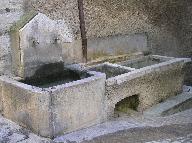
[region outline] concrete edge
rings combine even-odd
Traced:
[[[168,69],[172,68],[178,65],[183,64],[184,66],[185,62],[184,59],[180,58],[174,58],[174,59],[164,62],[150,66],[147,66],[143,68],[137,69],[127,73],[120,75],[117,76],[107,80],[106,84],[109,85],[118,84],[122,84],[122,83],[133,79],[136,78],[140,77],[146,74],[153,73],[151,72],[166,71]],[[126,67],[124,66],[123,66],[121,67]]]

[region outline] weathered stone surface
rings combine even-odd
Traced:
[[[88,39],[96,39],[99,37],[105,38],[110,40],[110,36],[116,36],[123,35],[139,33],[145,33],[148,37],[148,47],[154,54],[158,54],[170,56],[191,56],[191,44],[190,40],[191,35],[189,31],[191,31],[191,9],[192,3],[187,1],[183,1],[175,0],[176,1],[168,0],[164,0],[161,2],[157,0],[151,1],[144,0],[140,0],[136,2],[132,0],[122,1],[112,0],[108,1],[100,0],[96,1],[86,0],[84,2],[86,30]],[[27,7],[37,10],[47,15],[53,19],[64,19],[72,27],[74,35],[80,36],[78,11],[77,4],[76,0],[65,1],[55,0],[34,0],[32,1],[28,1]],[[103,48],[97,48],[101,51],[107,52],[107,49]],[[125,49],[128,47],[124,47]]]
[[[10,38],[8,34],[0,36],[0,75],[3,74],[10,74],[11,72],[11,55],[10,42]]]
[[[2,33],[4,31],[9,31],[9,29],[12,25],[12,23],[13,25],[15,21],[19,20],[23,13],[20,11],[16,12],[13,12],[0,14],[0,32]]]
[[[148,46],[153,53],[162,55],[173,56],[191,56],[191,44],[190,40],[191,35],[189,31],[191,31],[191,12],[192,3],[188,1],[173,0],[165,0],[161,1],[155,0],[151,1],[145,0],[137,0],[139,1],[129,0],[124,1],[116,0],[112,0],[108,1],[104,0],[99,0],[95,1],[89,0],[84,0],[85,16],[86,29],[88,38],[107,37],[112,35],[114,36],[130,34],[139,33],[146,33],[148,36]],[[101,50],[106,51],[105,48]]]
[[[184,69],[185,71],[185,80],[184,84],[187,85],[191,85],[192,83],[192,62],[188,62],[190,63],[187,63]]]
[[[145,34],[134,34],[130,35],[118,35],[105,37],[89,38],[88,41],[88,59],[89,61],[103,56],[122,55],[128,53],[133,53],[147,51],[149,50],[147,43],[147,35]]]
[[[185,91],[185,93],[183,89],[183,93],[182,93],[178,95],[167,99],[165,102],[157,104],[158,105],[155,105],[151,108],[150,108],[144,112],[144,115],[149,116],[157,116],[155,117],[162,116],[168,116],[184,111],[192,108],[192,96],[191,91]]]
[[[82,56],[83,58],[82,51],[82,41],[80,40],[74,40],[73,42],[69,43],[62,43],[62,54],[64,61],[65,64],[80,63],[82,62]]]
[[[33,86],[27,85],[12,79],[5,77],[1,77],[3,82],[2,87],[2,96],[3,106],[3,115],[7,118],[29,129],[42,136],[49,137],[54,137],[61,134],[79,129],[90,126],[95,124],[100,123],[106,120],[105,107],[105,75],[100,73],[90,72],[92,76],[84,79],[48,88],[40,88]]]
[[[80,27],[79,18],[79,14],[77,0],[69,0],[65,1],[57,0],[28,0],[24,3],[26,8],[30,9],[34,9],[48,16],[49,17],[54,20],[64,20],[69,27],[72,31],[73,35],[75,35],[77,39],[81,39]]]
[[[155,116],[151,117],[147,117],[142,115],[130,116],[126,116],[100,124],[99,125],[80,130],[60,136],[54,139],[54,141],[58,143],[63,142],[67,142],[90,143],[118,143],[116,142],[122,143],[129,142],[133,143],[138,142],[145,142],[156,143],[155,139],[151,139],[154,138],[159,138],[163,139],[157,143],[169,143],[169,141],[164,140],[173,137],[172,143],[175,142],[173,143],[192,142],[186,138],[182,138],[182,141],[177,137],[180,136],[189,134],[191,138],[192,126],[191,127],[192,119],[191,121],[192,115],[192,109],[190,109],[182,112],[180,112],[171,116],[163,117],[157,117]],[[171,135],[175,135],[174,137]]]
[[[20,19],[20,18],[23,14],[23,0],[2,0],[0,3],[0,34],[2,34],[8,31],[9,31],[10,28],[13,24],[14,23],[18,20]]]
[[[170,0],[165,1],[162,3],[156,0],[151,2],[144,0],[140,0],[136,2],[130,0],[122,2],[123,1],[106,1],[102,0],[96,1],[85,0],[84,2],[86,27],[88,42],[88,56],[91,57],[93,56],[100,57],[110,54],[114,55],[132,51],[132,44],[128,43],[126,47],[123,42],[127,34],[133,34],[137,33],[142,34],[147,34],[147,49],[150,49],[154,53],[165,55],[178,56],[191,56],[191,37],[190,33],[191,13],[191,9],[192,3],[184,1],[183,2],[177,1],[173,2]],[[81,61],[82,53],[82,46],[81,42],[78,6],[76,0],[65,1],[55,0],[8,0],[2,0],[0,3],[0,17],[4,19],[0,21],[0,33],[3,33],[9,29],[13,22],[18,20],[20,15],[22,15],[22,11],[26,11],[32,9],[37,10],[45,14],[55,20],[64,20],[71,30],[75,40],[72,44],[64,43],[62,52],[65,57],[69,54],[71,58],[67,58],[67,64],[70,60],[77,62]],[[113,41],[111,40],[111,36],[120,40],[122,49],[111,47],[110,45],[113,45]],[[104,46],[95,44],[95,41],[104,42],[100,39],[105,39],[109,45],[105,47]],[[142,51],[144,46],[145,48],[146,43],[143,43],[143,46],[134,49]],[[96,48],[93,48],[97,46],[97,50],[91,50]],[[75,48],[70,48],[75,46]]]
[[[2,79],[5,81],[2,87],[3,88],[2,92],[3,98],[3,115],[7,118],[12,120],[23,126],[28,128],[35,132],[35,133],[40,134],[43,136],[47,136],[51,137],[52,130],[50,122],[50,112],[49,108],[50,104],[50,97],[47,91],[41,91],[41,89],[34,89],[30,86],[22,84],[10,79],[6,78]]]
[[[3,143],[8,143],[6,142],[14,143],[18,142],[23,143],[51,143],[53,142],[49,139],[43,138],[36,135],[30,131],[24,128],[23,128],[15,123],[11,121],[0,116],[0,142]]]
[[[134,70],[135,70],[135,69],[123,67],[122,66],[108,63],[102,63],[104,64],[100,64],[90,67],[89,70],[93,71],[102,72],[100,73],[105,73],[106,75],[106,77],[107,79],[115,77],[120,75],[125,74]]]
[[[136,95],[140,96],[139,97],[139,102],[138,111],[142,111],[150,107],[151,106],[160,102],[171,96],[173,96],[181,92],[184,78],[184,75],[182,69],[184,62],[181,60],[171,60],[158,65],[160,66],[156,65],[150,67],[142,68],[121,76],[121,77],[116,78],[114,83],[113,84],[109,82],[107,83],[106,88],[107,97],[109,100],[109,105],[112,109],[112,111],[115,107],[115,104],[120,101],[126,97]]]
[[[2,92],[2,86],[3,82],[0,77],[0,114],[1,114],[3,109],[3,105]]]
[[[39,66],[49,63],[64,62],[66,65],[68,61],[69,62],[71,63],[77,61],[81,58],[81,51],[79,48],[79,44],[75,38],[73,34],[72,30],[68,24],[64,21],[66,20],[52,20],[43,14],[40,13],[36,16],[27,24],[19,31],[20,38],[21,60],[20,67],[22,71],[23,69],[23,75],[19,75],[21,76],[28,77],[33,75],[38,68]],[[68,56],[63,56],[64,53],[68,54],[66,55]],[[64,47],[68,45],[67,44],[71,46],[66,47]],[[80,57],[75,59],[74,57]],[[71,60],[65,60],[65,58]],[[71,43],[72,45],[69,44]]]
[[[10,47],[10,38],[9,34],[7,34],[10,29],[11,26],[18,20],[19,20],[23,13],[22,8],[22,4],[23,6],[22,0],[1,0],[0,3],[0,75],[5,74],[11,74],[11,63],[12,65],[11,59],[11,55],[12,51]]]
[[[13,9],[21,9],[23,5],[23,0],[1,0],[0,3],[0,9],[3,10],[6,8]]]
[[[173,96],[181,92],[183,84],[184,76],[183,67],[186,61],[190,59],[178,59],[159,56],[153,56],[162,60],[160,63],[156,63],[153,65],[146,65],[138,69],[133,68],[129,67],[122,67],[126,66],[126,62],[121,63],[123,66],[116,65],[105,63],[109,66],[117,67],[126,69],[130,71],[126,73],[119,75],[114,74],[114,76],[110,77],[106,80],[106,111],[109,118],[114,115],[115,105],[122,100],[126,98],[131,96],[138,95],[139,104],[137,108],[138,111],[143,111],[151,106],[160,102],[166,99],[171,96]],[[98,68],[106,64],[101,65],[97,65],[90,68],[87,69],[97,70],[102,68]],[[109,73],[105,71],[99,70],[100,72]],[[112,73],[112,68],[110,68],[110,73]],[[128,60],[127,63],[130,64]]]
[[[101,76],[100,76],[99,80],[96,75],[95,77],[91,77],[82,82],[80,81],[73,84],[68,84],[64,85],[57,89],[51,94],[52,98],[53,106],[53,115],[54,121],[55,131],[54,131],[56,135],[64,133],[69,132],[90,126],[96,124],[100,123],[106,120],[106,115],[104,110],[105,106],[105,78]]]

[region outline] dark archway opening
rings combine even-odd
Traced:
[[[128,114],[128,115],[134,112],[138,111],[139,101],[139,95],[132,95],[134,96],[127,97],[118,102],[115,106],[114,113],[115,113],[115,117],[118,117],[122,114]]]

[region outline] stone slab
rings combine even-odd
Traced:
[[[188,91],[190,92],[184,92],[174,97],[172,97],[168,99],[164,102],[156,105],[149,109],[144,112],[144,115],[151,116],[164,116],[169,115],[186,110],[192,108],[192,92]]]
[[[93,38],[88,39],[88,43],[87,47],[88,51],[88,60],[92,60],[103,56],[108,56],[124,54],[147,51],[149,50],[147,46],[147,37],[144,33],[142,34],[123,35],[117,35],[105,37],[99,38]]]

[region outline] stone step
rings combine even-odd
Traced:
[[[166,102],[160,103],[152,107],[144,112],[144,115],[149,116],[166,116],[174,114],[188,109],[192,108],[192,90],[190,90],[188,89],[192,89],[192,87],[185,87],[184,90],[184,92],[176,96],[170,98],[165,101]]]

